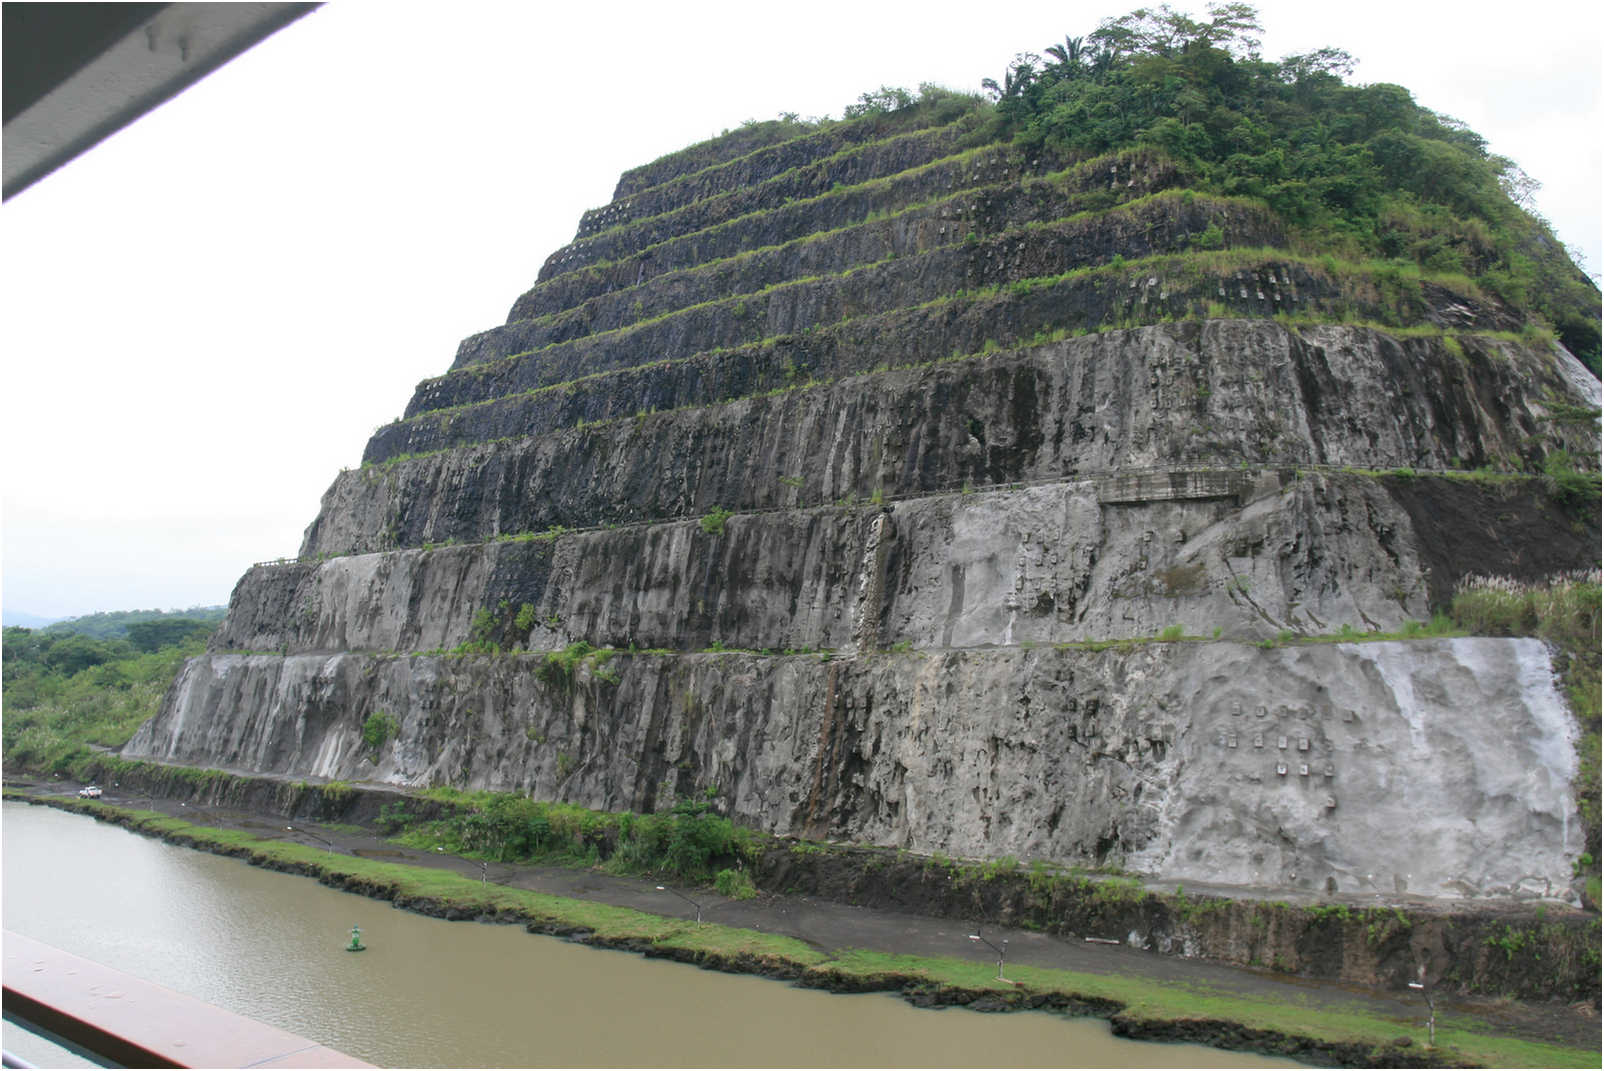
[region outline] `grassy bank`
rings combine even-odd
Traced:
[[[1449,1066],[1471,1064],[1507,1066],[1597,1066],[1597,1052],[1496,1037],[1485,1024],[1466,1019],[1440,1022],[1435,1049],[1424,1045],[1423,1029],[1391,1019],[1224,994],[1207,988],[1135,978],[1016,966],[1007,969],[1011,984],[996,980],[994,965],[947,958],[917,958],[850,949],[824,952],[788,937],[707,923],[697,924],[627,909],[493,885],[454,872],[330,854],[318,848],[197,825],[149,811],[127,810],[95,802],[49,799],[50,805],[91,815],[173,843],[248,860],[251,864],[317,878],[322,883],[439,917],[520,923],[532,932],[560,934],[601,946],[626,949],[723,970],[736,970],[792,980],[802,985],[844,992],[895,991],[920,1004],[973,1004],[985,1009],[1059,1008],[1111,1018],[1120,1034],[1210,1042],[1350,1066]],[[1422,1034],[1403,1048],[1397,1038]]]

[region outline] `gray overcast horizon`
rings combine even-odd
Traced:
[[[914,5],[826,2],[776,10],[743,3],[538,5],[337,1],[305,17],[0,208],[0,342],[5,352],[0,597],[7,611],[51,616],[222,603],[252,561],[294,554],[323,492],[342,466],[356,466],[370,431],[401,413],[416,381],[446,370],[462,337],[501,323],[546,256],[572,237],[582,210],[607,203],[620,172],[758,117],[837,115],[867,89],[928,81],[973,92],[1015,55],[1088,32],[1136,3],[1020,2],[993,10],[947,1]],[[1600,268],[1602,18],[1595,6],[1548,0],[1519,4],[1355,1],[1336,5],[1270,0],[1259,4],[1267,58],[1333,45],[1359,59],[1350,82],[1398,82],[1425,106],[1461,119],[1543,185],[1535,205],[1595,274]]]

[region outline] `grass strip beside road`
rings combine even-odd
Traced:
[[[323,848],[196,824],[153,811],[127,809],[92,801],[49,799],[8,791],[5,796],[76,811],[185,846],[244,858],[253,864],[318,878],[324,883],[431,914],[521,923],[543,931],[572,934],[593,942],[720,967],[793,978],[806,985],[846,990],[946,991],[989,998],[1003,1006],[1030,1007],[1039,998],[1061,998],[1060,1003],[1118,1009],[1115,1018],[1145,1024],[1226,1023],[1263,1035],[1263,1051],[1293,1051],[1275,1042],[1309,1039],[1381,1050],[1403,1035],[1425,1034],[1422,1024],[1293,1003],[1222,994],[1204,987],[1126,976],[1006,965],[1007,982],[996,980],[996,963],[894,955],[859,949],[840,949],[828,954],[795,938],[710,923],[695,923],[615,906],[491,884],[452,870],[329,854]],[[1467,1017],[1445,1016],[1439,1021],[1436,1050],[1417,1038],[1411,1053],[1438,1065],[1598,1067],[1599,1052],[1501,1037],[1488,1025]]]
[[[1380,1047],[1403,1035],[1421,1034],[1415,1044],[1424,1048],[1424,1022],[1406,1023],[1364,1014],[1335,1011],[1313,1006],[1227,995],[1182,982],[1162,983],[1126,975],[1102,975],[1007,964],[1004,976],[1018,984],[1016,992],[1059,992],[1083,1001],[1108,1001],[1122,1006],[1121,1017],[1152,1022],[1220,1021],[1238,1024],[1247,1030]],[[1441,1065],[1466,1064],[1497,1067],[1598,1067],[1598,1052],[1500,1037],[1484,1031],[1492,1028],[1467,1017],[1441,1016],[1438,1022],[1436,1055]],[[1009,990],[995,980],[996,963],[898,956],[853,949],[838,951],[832,966],[863,975],[892,975],[967,989]]]

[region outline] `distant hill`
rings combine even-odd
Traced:
[[[206,622],[220,622],[226,613],[226,606],[210,606],[176,610],[139,610],[102,612],[63,620],[56,620],[45,625],[43,631],[54,634],[75,633],[102,639],[124,638],[128,636],[130,626],[153,621],[178,618]],[[7,625],[13,624],[9,616],[5,619]]]
[[[5,627],[24,627],[32,629],[38,629],[62,620],[61,618],[43,616],[17,610],[6,609],[0,612],[0,623]]]

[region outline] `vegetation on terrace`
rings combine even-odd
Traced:
[[[650,189],[700,176],[744,158],[771,151],[787,143],[832,132],[846,126],[854,136],[864,139],[884,138],[906,130],[949,123],[981,104],[977,97],[925,82],[920,86],[917,98],[904,89],[883,87],[879,92],[863,94],[857,103],[846,107],[842,123],[825,117],[804,119],[791,112],[769,121],[751,120],[714,138],[686,147],[623,173],[615,196],[631,197]]]
[[[975,231],[903,256],[888,245],[883,255],[807,276],[784,275],[756,281],[747,289],[707,286],[700,300],[679,304],[655,303],[650,311],[636,298],[631,314],[612,327],[576,334],[550,325],[573,318],[588,323],[596,309],[582,307],[519,323],[511,339],[547,338],[516,352],[487,357],[418,383],[420,394],[448,383],[482,379],[498,370],[562,346],[581,354],[596,346],[625,342],[632,334],[657,327],[668,321],[713,313],[725,328],[752,317],[743,327],[750,344],[776,336],[764,334],[768,319],[761,304],[776,296],[816,294],[820,302],[809,330],[885,312],[883,294],[893,282],[931,295],[916,307],[986,291],[1024,293],[1043,282],[1070,278],[1117,261],[1116,267],[1139,264],[1157,257],[1192,257],[1192,250],[1218,253],[1227,242],[1218,222],[1225,219],[1249,235],[1249,241],[1234,240],[1233,247],[1251,247],[1272,229],[1256,200],[1197,195],[1190,191],[1166,191],[1140,196],[1109,208],[1073,210],[1054,218],[1033,220],[979,237]],[[1147,256],[1118,254],[1071,266],[1050,276],[1014,279],[975,289],[953,288],[946,278],[956,266],[972,271],[983,259],[1055,241],[1093,242],[1118,229],[1162,233],[1182,211],[1216,217],[1194,234],[1181,236],[1174,250],[1166,243]],[[794,242],[752,250],[674,274],[722,279],[715,267],[819,239],[819,233]],[[1480,299],[1480,293],[1463,275],[1409,270],[1409,274]],[[1377,279],[1389,281],[1400,273],[1397,265],[1373,262]],[[627,300],[634,287],[589,299],[585,304]],[[396,423],[454,406],[421,408]],[[1270,257],[1282,251],[1266,246],[1259,251]],[[1320,258],[1336,272],[1337,259]],[[708,347],[698,353],[718,353],[720,347]],[[859,283],[856,289],[843,288],[842,283]]]
[[[998,152],[999,145],[994,142],[906,168],[896,173],[836,186],[815,195],[754,208],[737,217],[706,225],[701,229],[653,240],[634,249],[622,248],[617,258],[593,260],[540,283],[519,302],[537,293],[561,293],[576,303],[575,292],[592,295],[606,290],[609,285],[634,284],[641,262],[649,260],[654,273],[696,268],[755,251],[742,244],[751,223],[761,218],[785,215],[794,231],[790,240],[804,240],[852,225],[874,221],[908,208],[956,203],[988,187],[975,184],[982,161]],[[1025,186],[1044,181],[1072,182],[1097,188],[1086,192],[1105,207],[1119,201],[1118,192],[1106,190],[1106,165],[1102,175],[1095,174],[1097,163],[1122,162],[1129,168],[1134,159],[1154,159],[1154,149],[1082,161],[1055,173],[1019,180]],[[630,280],[609,279],[609,271],[628,265],[638,266]],[[1011,162],[1004,170],[1018,172],[1023,158],[1010,150]],[[951,192],[951,198],[934,197],[932,191]],[[820,216],[836,221],[828,226],[819,226]]]
[[[796,281],[785,274],[785,268],[805,252],[813,261],[841,259],[843,272],[863,262],[847,263],[843,258],[832,258],[829,244],[847,235],[859,238],[872,228],[883,235],[881,243],[889,255],[894,250],[900,228],[895,226],[930,217],[967,215],[965,207],[978,193],[994,198],[1013,190],[1044,199],[1050,197],[1064,208],[1056,219],[1035,219],[1025,227],[1089,218],[1114,207],[1128,207],[1163,193],[1109,192],[1100,180],[1110,167],[1124,163],[1128,171],[1141,159],[1146,167],[1169,168],[1166,158],[1155,150],[1107,154],[1071,167],[1007,183],[996,183],[935,194],[910,201],[896,199],[888,207],[868,209],[862,218],[817,230],[770,245],[756,246],[678,266],[625,287],[608,288],[602,271],[618,263],[610,261],[575,270],[593,280],[597,291],[579,303],[533,316],[515,316],[508,321],[527,327],[589,322],[600,310],[629,304],[638,319],[672,310],[668,297],[658,293],[688,282],[707,280],[710,287],[734,274],[733,269],[751,273],[756,264],[766,268],[769,283]],[[951,167],[985,151],[975,149],[884,178],[830,191],[792,204],[804,206],[881,190],[916,180],[919,173]],[[1219,203],[1249,203],[1262,211],[1262,201],[1218,198]],[[685,235],[631,253],[631,260]],[[955,235],[952,245],[974,244]],[[973,224],[977,231],[987,228],[976,220]]]
[[[684,799],[664,813],[599,812],[572,805],[537,802],[522,796],[487,792],[467,793],[437,787],[420,794],[424,798],[449,805],[446,817],[421,820],[401,801],[382,810],[379,821],[382,830],[398,835],[399,842],[425,850],[441,846],[454,854],[504,861],[535,861],[601,867],[613,873],[666,875],[692,882],[711,882],[725,870],[739,871],[760,856],[767,839],[741,828],[711,809],[718,792],[711,788],[702,799]]]
[[[1201,22],[1161,6],[1106,21],[1091,36],[1015,58],[1001,86],[990,84],[996,107],[970,155],[1008,141],[1016,154],[1041,152],[1087,163],[1118,153],[1140,152],[1178,161],[1196,189],[1263,202],[1294,226],[1295,259],[1314,264],[1387,305],[1384,317],[1351,304],[1281,315],[1289,324],[1372,321],[1415,332],[1424,285],[1482,301],[1490,294],[1537,309],[1556,325],[1563,341],[1597,368],[1597,290],[1566,258],[1542,222],[1520,209],[1533,187],[1511,162],[1489,155],[1482,140],[1452,120],[1419,108],[1399,86],[1346,86],[1350,58],[1334,48],[1269,64],[1256,54],[1257,13],[1246,4],[1215,4]],[[747,303],[731,297],[638,315],[625,325],[586,336],[572,360],[557,360],[559,341],[420,383],[420,390],[459,376],[492,377],[540,353],[537,383],[490,384],[470,392],[430,413],[447,420],[469,407],[550,390],[603,387],[578,354],[593,344],[624,339],[665,319],[701,311],[741,319]],[[896,117],[875,135],[886,138],[928,123],[937,104],[956,118],[973,103],[923,86],[920,96],[884,86],[849,109],[848,122]],[[1176,310],[1155,306],[1135,309],[1092,327],[1034,323],[1035,332],[987,339],[981,355],[1002,346],[1176,318]],[[1195,273],[1201,261],[1218,270],[1219,254],[1204,247],[1127,265]],[[670,185],[741,161],[734,142],[712,148],[702,171],[675,169]],[[1088,270],[1079,266],[1054,279],[1023,279],[989,288],[993,296],[1017,297]],[[768,131],[748,154],[775,151],[781,130],[816,139],[819,125],[787,122]],[[770,389],[790,390],[830,381],[805,370]],[[450,441],[373,459],[386,464],[452,446]],[[1228,304],[1210,301],[1184,311],[1189,316],[1230,315]],[[704,350],[698,356],[735,355],[772,339]],[[574,412],[545,416],[582,427],[596,423],[595,414]],[[1540,343],[1549,335],[1540,316],[1529,322],[1525,342]],[[602,420],[639,419],[655,407],[643,403],[632,412],[606,412]],[[868,137],[828,143],[832,153],[856,152]],[[802,279],[766,284],[757,294],[814,281]],[[937,300],[964,301],[988,294],[982,289]],[[1458,338],[1443,335],[1444,348],[1462,354]],[[639,367],[689,359],[664,356]],[[869,184],[892,184],[899,176],[884,176]],[[479,434],[463,424],[455,438]],[[1192,196],[1190,188],[1164,197]]]
[[[1485,140],[1460,122],[1417,105],[1407,89],[1392,84],[1348,85],[1355,60],[1334,47],[1269,61],[1258,55],[1258,11],[1247,3],[1211,3],[1201,20],[1160,5],[1102,21],[1093,32],[1047,47],[1045,56],[1023,52],[1008,66],[1002,83],[986,82],[996,102],[995,131],[1017,144],[1068,153],[1097,154],[1136,144],[1155,144],[1196,173],[1199,190],[1262,198],[1295,232],[1299,248],[1357,259],[1381,256],[1435,270],[1465,273],[1507,302],[1545,316],[1565,344],[1598,375],[1600,366],[1600,292],[1566,253],[1546,222],[1526,209],[1537,184],[1509,159],[1488,153]]]
[[[676,236],[694,229],[703,229],[753,214],[752,204],[816,196],[841,183],[827,179],[832,166],[849,162],[904,140],[911,146],[955,140],[970,123],[960,123],[950,130],[942,126],[917,129],[842,147],[833,153],[781,171],[751,185],[740,185],[665,208],[655,215],[633,217],[587,235],[577,243],[586,250],[637,230],[663,231]]]
[[[1481,140],[1453,121],[1420,108],[1399,87],[1343,85],[1352,63],[1335,49],[1267,64],[1256,53],[1257,15],[1250,6],[1216,4],[1202,22],[1160,7],[1105,21],[1095,34],[1048,49],[1049,60],[1023,53],[993,92],[996,101],[991,123],[976,139],[993,147],[1003,138],[1025,153],[1048,149],[1062,158],[1091,161],[1113,152],[1152,152],[1181,161],[1194,187],[1260,200],[1296,226],[1292,245],[1353,281],[1357,264],[1369,275],[1362,288],[1395,300],[1397,326],[1412,326],[1406,291],[1427,283],[1481,300],[1489,293],[1517,302],[1529,294],[1573,349],[1596,366],[1596,344],[1570,313],[1597,308],[1597,291],[1563,256],[1542,223],[1516,206],[1533,188],[1510,162],[1487,154]],[[929,122],[933,101],[957,115],[970,105],[923,86],[920,96],[884,87],[849,110],[849,121],[896,116],[882,137]],[[659,306],[623,326],[586,337],[595,344],[698,309],[737,316],[746,303],[731,299],[702,302],[670,311]],[[543,360],[562,381],[489,388],[510,398],[549,388],[571,389],[606,372],[576,375],[566,362]],[[713,148],[703,171],[679,169],[670,184],[732,165],[731,144]],[[536,354],[552,357],[549,345],[460,371],[479,378]],[[1094,330],[1172,319],[1173,309],[1135,310]],[[817,125],[783,122],[765,135],[755,152],[773,152],[778,130],[817,138]],[[1288,322],[1353,321],[1356,309],[1321,309]],[[436,411],[442,416],[495,400],[476,390]],[[1026,294],[1042,280],[1023,280],[992,289],[1005,297]],[[1078,328],[1040,324],[1032,339],[1080,332]],[[1189,315],[1229,315],[1230,309],[1209,301]],[[1530,324],[1529,342],[1542,342],[1544,327]],[[774,389],[818,384],[813,375],[800,385],[794,377]]]
[[[1090,35],[1014,58],[1001,84],[986,81],[995,103],[991,120],[972,136],[981,146],[1008,143],[1020,151],[1076,162],[1132,148],[1163,151],[1189,173],[1189,184],[1202,191],[1251,197],[1264,202],[1292,227],[1295,249],[1357,261],[1377,259],[1467,276],[1512,305],[1543,316],[1566,345],[1597,372],[1599,360],[1598,289],[1571,261],[1544,221],[1525,210],[1537,185],[1511,161],[1488,153],[1484,140],[1455,120],[1420,107],[1402,86],[1345,84],[1354,61],[1339,49],[1327,48],[1270,62],[1258,54],[1258,15],[1250,4],[1214,4],[1201,21],[1162,6],[1103,21]],[[919,95],[884,86],[848,109],[848,123],[899,121],[896,132],[927,121],[932,107],[958,114],[970,99],[923,86]]]

